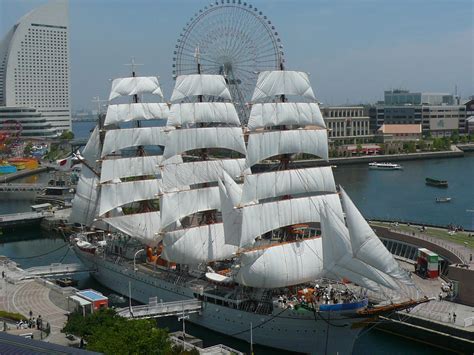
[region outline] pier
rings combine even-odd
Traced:
[[[7,174],[0,176],[0,183],[6,183],[25,177],[42,173],[47,171],[51,169],[54,169],[52,165],[47,165],[49,166],[42,166],[38,168],[29,170],[23,170],[13,173]]]
[[[0,184],[0,192],[39,192],[45,189],[45,188],[49,186],[45,184],[31,184],[27,183],[21,184],[23,183],[13,184],[10,183],[6,184]]]
[[[44,218],[53,216],[53,213],[48,211],[41,211],[39,212],[29,212],[0,215],[0,228],[4,228],[8,229],[10,228],[21,227],[38,223]]]
[[[127,318],[140,318],[144,319],[151,318],[155,318],[171,316],[180,316],[184,314],[199,313],[202,309],[202,302],[198,300],[194,299],[183,301],[178,301],[161,303],[157,303],[156,297],[150,299],[150,304],[121,308],[117,310],[117,315]]]

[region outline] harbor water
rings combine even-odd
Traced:
[[[474,153],[468,153],[464,158],[423,160],[402,162],[404,169],[400,171],[379,171],[369,170],[367,164],[339,166],[333,170],[337,183],[343,186],[366,217],[384,219],[393,219],[440,225],[454,224],[474,229],[474,213],[467,212],[474,209],[474,190],[472,186],[472,176],[474,176]],[[80,262],[69,249],[65,241],[60,237],[41,232],[38,227],[5,233],[0,236],[0,255],[8,256],[25,268],[40,265],[48,265],[55,262],[72,263]],[[385,333],[373,329],[364,332],[355,345],[353,354],[447,354],[446,350],[437,349],[427,344]],[[250,344],[208,330],[188,323],[186,327],[188,332],[203,339],[206,346],[222,343],[248,353]],[[28,211],[33,201],[25,199],[17,200],[0,195],[0,214]],[[87,138],[94,125],[93,121],[72,123],[76,138]],[[86,274],[74,276],[79,280],[79,288],[93,287],[107,294],[111,293]],[[446,190],[424,185],[426,177],[448,180],[449,186]],[[159,319],[158,324],[173,331],[180,330],[182,325],[175,318]],[[274,350],[257,346],[253,348],[256,354],[274,354]],[[435,203],[436,197],[452,197],[451,203]],[[44,175],[23,182],[40,182],[47,181],[48,177]]]

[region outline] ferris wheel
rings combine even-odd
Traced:
[[[220,74],[225,76],[241,122],[246,123],[249,116],[249,108],[248,103],[254,90],[258,74],[262,71],[280,69],[284,63],[283,52],[283,46],[274,25],[263,13],[251,4],[237,0],[220,0],[212,3],[196,12],[183,29],[177,41],[175,48],[173,60],[173,74],[175,78],[180,75],[197,73],[197,63],[196,52],[198,55],[202,74]]]

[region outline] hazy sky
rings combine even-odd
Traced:
[[[365,103],[383,99],[383,90],[393,88],[406,88],[413,91],[454,92],[455,84],[463,98],[474,94],[474,13],[472,0],[324,0],[290,1],[248,0],[272,20],[282,40],[288,69],[296,69],[310,72],[312,85],[319,100],[328,104]],[[166,98],[170,96],[172,87],[172,63],[173,51],[179,34],[191,16],[211,1],[185,0],[70,0],[70,39],[72,100],[74,109],[92,107],[91,98],[98,95],[105,98],[110,90],[109,78],[114,78],[129,72],[124,65],[133,56],[145,66],[139,68],[139,75],[160,75]],[[45,0],[0,0],[0,37],[4,35],[21,16],[33,8],[43,4]]]

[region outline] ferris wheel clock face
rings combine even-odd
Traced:
[[[173,57],[173,76],[197,73],[197,60],[199,59],[202,74],[216,74],[225,75],[233,100],[242,123],[246,123],[249,116],[249,102],[255,86],[259,72],[279,69],[284,61],[281,41],[273,24],[261,11],[247,2],[232,0],[223,0],[214,2],[198,11],[189,21],[178,38]]]

